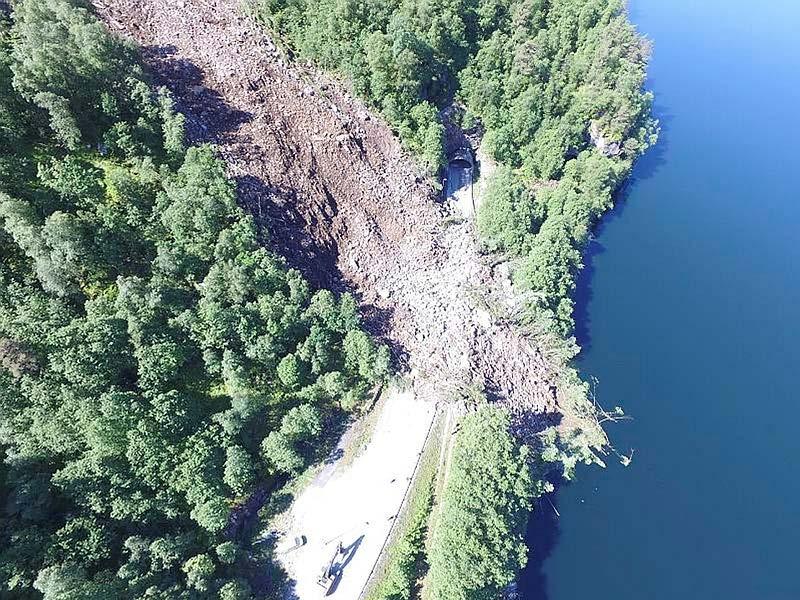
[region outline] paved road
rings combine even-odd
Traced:
[[[446,186],[446,198],[455,204],[465,217],[470,217],[474,214],[473,193],[473,169],[464,161],[453,161],[447,165]]]

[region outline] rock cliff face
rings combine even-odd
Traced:
[[[618,156],[622,150],[620,143],[617,141],[613,141],[607,138],[601,130],[599,124],[595,121],[591,121],[588,132],[591,143],[607,157]]]
[[[530,340],[504,316],[513,300],[477,248],[471,223],[453,223],[431,186],[388,128],[360,102],[350,97],[340,84],[311,69],[287,64],[262,30],[240,12],[237,0],[94,0],[95,7],[111,28],[139,43],[158,80],[172,90],[187,121],[192,142],[213,142],[228,164],[229,174],[238,181],[240,201],[268,231],[267,243],[315,283],[356,293],[371,329],[390,344],[399,365],[417,374],[418,392],[433,400],[448,399],[453,393],[475,385],[511,407],[518,432],[532,433],[560,420],[560,396],[553,368]]]

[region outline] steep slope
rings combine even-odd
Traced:
[[[162,82],[173,90],[193,140],[215,142],[239,185],[240,202],[269,228],[269,243],[314,282],[355,292],[373,329],[391,344],[398,362],[415,373],[419,393],[434,400],[445,399],[455,391],[477,386],[511,407],[517,431],[531,433],[562,420],[560,405],[567,404],[556,384],[557,373],[530,339],[502,315],[513,305],[508,279],[479,254],[471,223],[457,223],[438,200],[433,189],[387,127],[336,82],[311,69],[285,64],[272,42],[242,13],[236,0],[94,0],[97,11],[113,29],[143,45],[146,60]]]

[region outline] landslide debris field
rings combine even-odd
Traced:
[[[458,222],[382,120],[349,95],[341,84],[309,68],[287,63],[262,29],[240,11],[239,0],[94,0],[95,8],[113,30],[139,43],[159,82],[170,88],[186,118],[190,141],[215,143],[239,187],[240,202],[269,229],[268,244],[315,283],[341,290],[350,289],[360,301],[370,328],[390,344],[398,363],[415,373],[417,393],[432,400],[445,400],[466,386],[482,388],[511,409],[517,433],[532,433],[558,421],[560,393],[555,383],[555,371],[531,341],[501,313],[513,304],[506,267],[497,267],[479,253],[471,222]]]

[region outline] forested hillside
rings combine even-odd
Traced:
[[[166,91],[152,88],[132,47],[109,35],[79,0],[24,0],[14,3],[14,17],[0,23],[0,449],[6,457],[0,471],[0,596],[10,598],[245,598],[274,589],[268,551],[252,547],[233,514],[255,490],[264,493],[304,468],[319,447],[323,428],[359,406],[367,390],[386,375],[389,355],[361,330],[354,298],[311,289],[302,277],[260,246],[265,233],[235,203],[235,189],[210,147],[184,147],[183,120]]]
[[[0,19],[0,452],[0,596],[12,598],[266,598],[280,585],[266,544],[251,545],[254,522],[241,509],[250,498],[259,501],[318,457],[326,434],[388,373],[388,352],[362,331],[354,297],[312,290],[301,275],[262,247],[269,235],[236,205],[236,190],[210,146],[185,147],[184,122],[167,90],[154,88],[133,47],[110,35],[82,0],[16,0],[13,17]],[[517,286],[529,292],[525,318],[539,330],[566,338],[572,330],[572,293],[584,243],[635,159],[656,138],[648,94],[642,91],[649,48],[628,22],[621,0],[250,0],[249,4],[298,56],[341,74],[374,106],[433,173],[443,162],[443,110],[452,106],[462,125],[484,130],[483,147],[499,163],[476,221],[486,250],[512,256]],[[426,592],[441,600],[495,597],[525,561],[522,534],[533,495],[545,485],[526,467],[548,452],[566,468],[590,452],[586,441],[549,446],[544,434],[534,453],[509,434],[510,414],[488,407],[465,419],[454,445],[451,473],[437,503],[442,518],[420,563],[429,567]],[[561,359],[552,359],[564,373],[557,393],[581,395],[584,389]],[[402,584],[404,599],[419,589],[416,570]]]
[[[360,94],[380,110],[408,147],[433,169],[441,165],[443,132],[440,111],[453,102],[464,108],[463,125],[472,126],[478,119],[485,132],[483,143],[489,154],[502,164],[478,216],[478,228],[488,248],[521,258],[514,278],[521,289],[535,292],[526,317],[566,335],[572,330],[574,276],[581,267],[580,252],[596,219],[612,206],[612,194],[628,174],[634,159],[655,141],[657,128],[650,116],[651,95],[642,90],[650,48],[627,20],[623,0],[368,0],[250,0],[265,23],[283,36],[298,55],[342,74]]]
[[[523,540],[533,501],[542,491],[544,483],[533,478],[530,462],[539,459],[532,456],[529,446],[522,446],[509,434],[509,417],[506,411],[489,405],[485,405],[462,419],[454,447],[446,485],[439,500],[440,510],[430,542],[427,560],[430,568],[426,582],[427,597],[433,600],[466,600],[482,598],[497,598],[505,587],[512,582],[527,560],[527,547]]]
[[[443,164],[444,118],[456,119],[463,129],[480,130],[482,150],[497,163],[477,214],[477,228],[485,251],[505,254],[512,259],[514,284],[526,299],[522,319],[564,373],[560,385],[575,394],[579,421],[591,422],[593,408],[586,388],[566,361],[577,352],[572,335],[575,278],[582,265],[582,251],[598,219],[613,206],[613,194],[629,174],[635,158],[656,141],[657,124],[650,116],[652,96],[643,89],[650,46],[628,21],[623,0],[249,0],[250,7],[272,31],[280,35],[290,53],[341,75],[355,92],[380,111],[407,147],[434,173]],[[570,476],[577,460],[585,460],[599,443],[580,425],[560,432],[564,437],[554,445],[555,430],[542,432],[532,453],[507,436],[508,423],[502,410],[485,408],[463,420],[463,430],[457,434],[449,479],[434,511],[424,564],[406,573],[402,592],[387,597],[409,599],[427,568],[422,597],[443,600],[496,598],[524,564],[527,552],[522,537],[532,498],[541,492],[548,461],[561,462],[565,476]],[[535,478],[520,465],[527,460],[537,474]]]

